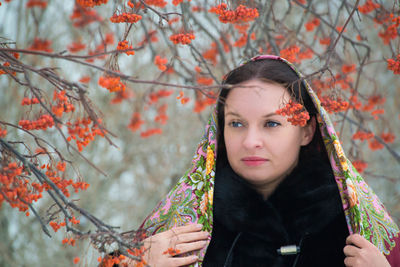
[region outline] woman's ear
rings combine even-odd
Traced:
[[[305,146],[309,144],[312,140],[313,139],[316,127],[316,123],[315,116],[313,116],[307,124],[307,125],[303,127],[303,139],[301,143],[302,146]]]

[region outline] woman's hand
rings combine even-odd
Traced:
[[[349,236],[346,240],[346,245],[343,250],[346,257],[344,262],[347,267],[390,267],[390,265],[383,254],[379,251],[377,247],[360,235],[358,234],[354,234]]]
[[[202,249],[206,245],[206,241],[209,236],[208,232],[201,231],[203,225],[199,224],[191,224],[189,225],[173,228],[169,230],[149,237],[144,240],[144,259],[149,266],[154,267],[172,267],[183,266],[194,263],[198,260],[198,257],[194,255],[186,256],[179,256],[185,253]],[[135,266],[132,260],[128,260],[128,266]]]

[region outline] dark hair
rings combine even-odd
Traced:
[[[310,119],[316,117],[317,111],[308,93],[304,83],[293,69],[286,63],[279,60],[269,59],[259,59],[261,60],[250,61],[233,70],[227,74],[221,85],[235,85],[254,79],[263,80],[276,83],[283,85],[297,102],[302,103],[310,115]],[[220,159],[220,163],[224,164],[227,163],[227,159],[224,138],[224,111],[225,101],[231,89],[231,88],[222,86],[217,106],[218,134],[218,158]],[[328,163],[329,161],[317,122],[315,133],[311,142],[306,146],[301,147],[300,154],[300,159],[309,157],[322,156]]]

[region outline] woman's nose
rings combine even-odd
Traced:
[[[245,137],[244,135],[243,146],[247,149],[249,149],[258,148],[262,146],[262,136],[260,132],[256,129],[249,128],[246,132]]]

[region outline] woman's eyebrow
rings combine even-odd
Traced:
[[[237,113],[230,111],[226,113],[225,116],[231,115],[232,116],[242,117],[241,116],[241,115]],[[279,115],[274,112],[270,112],[272,113],[269,113],[265,115],[262,116],[265,118],[273,116],[275,116]]]
[[[240,114],[230,111],[226,113],[225,116],[231,115],[232,116],[242,117],[239,115]]]
[[[278,114],[274,112],[270,112],[272,113],[269,113],[263,116],[264,117],[269,117],[273,116],[278,115]]]

